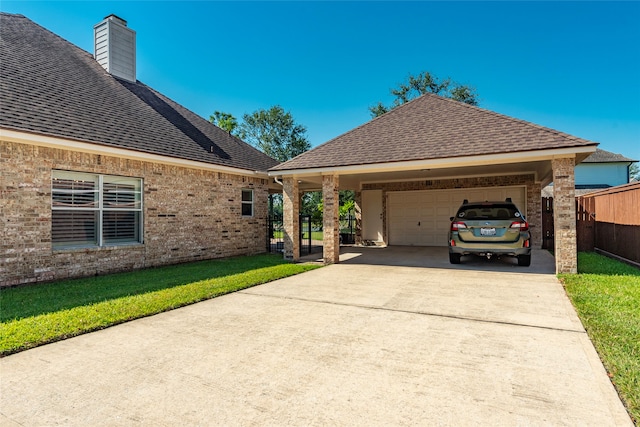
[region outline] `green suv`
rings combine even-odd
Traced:
[[[529,266],[531,261],[531,250],[529,226],[524,216],[508,197],[504,202],[469,202],[465,200],[458,210],[456,216],[450,218],[451,224],[448,237],[449,259],[451,264],[460,264],[462,256],[471,254],[486,257],[516,256],[520,266]]]

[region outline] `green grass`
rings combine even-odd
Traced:
[[[631,416],[636,423],[640,422],[640,269],[594,253],[578,253],[578,275],[559,275],[566,290],[587,332],[598,352],[613,382],[626,405]]]
[[[323,239],[323,232],[321,231],[312,231],[311,234],[311,239],[313,240],[322,241]],[[309,238],[309,234],[310,233],[306,232],[301,233],[303,234],[302,238],[303,240],[307,240]]]
[[[44,344],[104,328],[131,320],[155,314],[313,269],[318,266],[286,263],[280,256],[272,255],[256,256],[206,261],[89,278],[70,280],[28,286],[0,289],[0,355],[6,355]]]
[[[323,240],[323,232],[321,231],[312,231],[311,234],[312,240],[316,240],[321,241]],[[272,237],[276,239],[282,239],[284,236],[283,231],[274,231]],[[308,239],[308,234],[307,232],[303,232],[303,239]],[[348,233],[350,231],[348,230],[341,230],[340,232]]]

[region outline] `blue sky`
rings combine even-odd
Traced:
[[[599,147],[640,161],[640,2],[364,2],[317,2],[109,1],[0,1],[2,12],[20,13],[91,53],[93,25],[112,13],[124,18],[137,33],[138,79],[206,118],[217,109],[238,116],[278,104],[292,113],[297,122],[306,126],[313,147],[370,120],[369,107],[378,101],[391,102],[389,91],[408,76],[425,70],[477,88],[481,107],[601,143]]]

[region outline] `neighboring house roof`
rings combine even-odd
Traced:
[[[582,163],[614,163],[619,162],[632,163],[637,161],[628,158],[620,154],[618,154],[607,151],[597,148],[596,151],[583,160]]]
[[[106,72],[94,59],[92,55],[21,15],[0,13],[0,127],[16,130],[150,153],[252,171],[265,171],[279,163],[275,160],[140,82],[132,83],[117,78]]]
[[[426,94],[400,106],[340,136],[271,169],[277,171],[338,166],[347,166],[434,159],[440,159],[481,155],[523,152],[538,150],[593,146],[597,143],[554,130],[432,94]]]
[[[622,155],[597,148],[595,152],[590,155],[579,164],[575,168],[580,168],[583,163],[632,163],[637,161],[628,158]],[[575,184],[575,195],[579,196],[612,187],[610,184]],[[553,185],[548,185],[542,189],[542,197],[553,197]]]

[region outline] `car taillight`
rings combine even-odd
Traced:
[[[524,245],[523,243],[523,247],[528,248],[530,247],[530,242],[529,240],[525,240]]]
[[[465,223],[464,222],[456,221],[451,223],[451,231],[457,231],[460,229],[465,229],[467,228]]]
[[[510,228],[519,228],[521,232],[522,231],[526,231],[529,229],[528,222],[526,221],[522,222],[512,222],[510,226]]]

